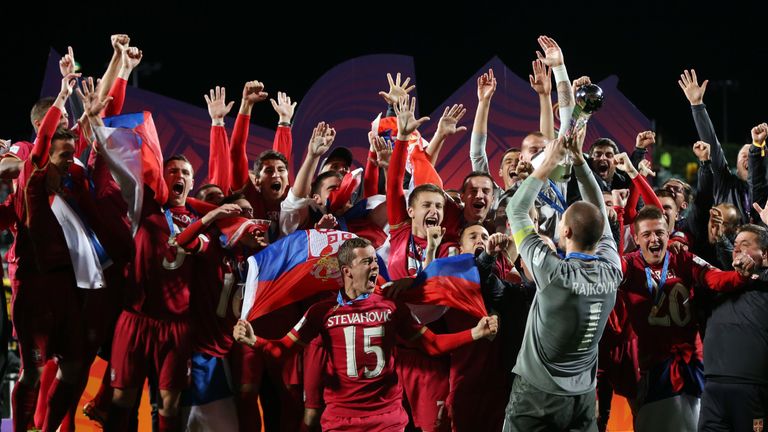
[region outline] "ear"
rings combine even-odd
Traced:
[[[414,209],[413,208],[409,206],[407,209],[407,212],[410,218],[413,218],[415,213]]]
[[[350,268],[347,266],[342,266],[341,268],[342,274],[346,277],[350,278],[352,277],[352,273]]]
[[[573,234],[571,227],[566,225],[565,227],[564,225],[564,236],[569,239],[572,238]]]
[[[318,205],[323,205],[326,203],[321,202],[321,198],[319,194],[313,194],[311,197],[312,200]]]

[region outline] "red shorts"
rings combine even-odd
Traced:
[[[264,363],[262,353],[249,346],[239,343],[234,343],[228,356],[233,375],[233,384],[236,390],[240,390],[244,387],[253,389],[257,389],[261,382],[261,378],[264,371]]]
[[[323,397],[324,381],[328,359],[327,352],[322,345],[322,337],[318,336],[303,349],[304,377],[304,404],[305,408],[322,409],[325,405]]]
[[[321,418],[321,427],[324,432],[334,431],[337,432],[379,431],[390,432],[403,431],[408,423],[408,415],[400,404],[394,410],[377,415],[348,417],[336,416],[329,416],[324,413]]]
[[[424,431],[450,430],[449,422],[445,420],[447,416],[445,404],[449,391],[449,356],[433,357],[414,349],[405,349],[398,347],[396,355],[396,367],[398,376],[401,380],[410,406],[414,424]]]
[[[43,367],[47,360],[56,356],[66,361],[82,359],[84,342],[82,316],[78,299],[78,290],[71,272],[56,272],[42,275],[27,276],[12,281],[14,295],[12,299],[12,321],[19,343],[22,363],[22,367]]]
[[[160,390],[182,390],[188,386],[190,377],[192,344],[189,323],[185,320],[159,320],[123,310],[117,322],[112,345],[111,363],[111,384],[113,388],[137,389],[142,387],[150,366],[157,373]]]

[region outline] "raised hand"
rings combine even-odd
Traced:
[[[314,228],[319,230],[322,229],[332,229],[337,226],[337,220],[333,214],[324,214],[320,219],[315,225]]]
[[[61,97],[65,100],[71,96],[75,88],[77,83],[76,79],[82,75],[79,73],[69,73],[63,77],[61,81],[61,89],[59,95]]]
[[[99,99],[99,92],[97,91],[92,77],[88,77],[87,79],[82,80],[81,89],[77,89],[77,94],[81,101],[82,101],[85,115],[90,118],[98,118],[100,114],[112,99],[111,95],[102,100]]]
[[[273,108],[278,115],[280,123],[290,123],[294,113],[295,108],[297,104],[296,102],[292,102],[290,97],[283,92],[278,92],[278,96],[277,101],[270,99]]]
[[[404,97],[408,95],[415,87],[415,85],[408,87],[410,80],[409,76],[401,83],[401,75],[398,71],[394,82],[391,74],[387,72],[387,77],[389,84],[389,92],[380,91],[378,94],[386,101],[388,105],[394,106]]]
[[[756,126],[751,129],[751,134],[753,143],[760,144],[764,143],[768,134],[768,124],[763,123]]]
[[[242,103],[252,107],[256,103],[266,100],[268,97],[268,93],[264,92],[264,84],[256,80],[252,81],[249,81],[245,83],[242,94]]]
[[[637,134],[636,140],[636,148],[640,149],[644,149],[649,147],[655,143],[655,133],[651,131],[644,131]]]
[[[639,174],[633,165],[628,155],[624,152],[614,155],[614,159],[616,166],[616,168],[625,172],[632,178],[634,178]]]
[[[415,117],[416,97],[411,99],[407,94],[394,105],[394,110],[397,116],[398,131],[398,135],[397,139],[403,141],[407,141],[410,135],[420,127],[420,126],[431,118],[427,117],[423,117],[417,120]]]
[[[533,165],[529,162],[525,161],[519,161],[515,171],[520,181],[524,181],[529,175],[533,173],[534,169]]]
[[[626,207],[628,201],[629,193],[629,189],[615,189],[610,192],[613,199],[614,206],[622,208]]]
[[[310,155],[318,158],[328,151],[334,140],[336,135],[336,131],[324,122],[320,122],[313,130],[310,140],[308,151]]]
[[[550,68],[562,65],[564,64],[564,60],[562,51],[557,43],[552,38],[542,35],[537,40],[544,53],[536,51],[537,58]]]
[[[714,238],[719,239],[724,235],[725,229],[724,222],[724,218],[721,210],[715,207],[715,208],[710,209],[710,218],[711,220],[710,231]]]
[[[700,86],[699,84],[695,70],[691,69],[690,72],[686,69],[680,76],[678,83],[691,105],[698,105],[703,103],[703,97],[709,80],[704,80]]]
[[[122,51],[122,59],[121,59],[123,67],[130,71],[136,68],[140,63],[143,57],[143,52],[136,47],[126,47]]]
[[[481,318],[477,325],[471,330],[472,336],[474,340],[485,338],[490,340],[494,339],[498,331],[498,318],[496,315],[492,315]]]
[[[489,238],[487,250],[488,254],[495,257],[499,253],[503,251],[509,246],[510,238],[506,234],[502,233],[493,233]]]
[[[68,45],[68,53],[61,58],[59,62],[59,66],[62,77],[66,76],[75,72],[75,63],[73,51],[72,47]]]
[[[753,207],[756,211],[760,218],[764,224],[768,224],[768,201],[766,204],[765,208],[761,207],[756,201],[754,204],[753,202]]]
[[[110,38],[113,49],[116,53],[120,54],[123,50],[129,46],[130,42],[130,37],[125,34],[113,34]]]
[[[646,178],[649,176],[655,177],[656,175],[655,171],[652,170],[652,162],[646,159],[642,159],[638,164],[638,170],[639,174]]]
[[[455,104],[451,107],[446,107],[439,121],[436,135],[444,136],[445,137],[453,135],[458,132],[462,132],[467,130],[466,126],[457,127],[458,121],[465,115],[467,111],[462,104]]]
[[[490,70],[477,78],[477,92],[479,102],[489,103],[496,89],[497,83],[492,69],[488,69]]]
[[[532,62],[533,75],[529,75],[529,83],[534,91],[541,96],[549,96],[552,90],[551,69],[539,58]]]
[[[586,76],[582,76],[573,81],[572,86],[572,91],[574,96],[579,87],[586,85],[591,84],[591,80],[590,77]]]
[[[371,161],[377,166],[386,170],[388,168],[390,159],[393,151],[392,147],[389,144],[384,138],[369,130],[368,136],[372,151],[376,152],[376,159]]]
[[[430,250],[437,250],[437,249],[441,243],[442,239],[446,232],[446,228],[439,226],[432,226],[427,228],[427,249]]]
[[[693,146],[693,151],[697,158],[701,161],[705,161],[710,160],[710,144],[702,141],[697,141]]]
[[[207,104],[210,117],[215,122],[223,122],[224,117],[228,114],[234,105],[234,100],[226,104],[226,91],[224,87],[216,86],[215,89],[211,89],[208,96],[204,94],[204,98]]]

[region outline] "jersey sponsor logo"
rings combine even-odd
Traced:
[[[192,218],[187,214],[177,214],[173,213],[172,216],[173,220],[176,221],[186,227],[192,223]],[[178,227],[175,228],[180,231]]]
[[[602,295],[616,293],[618,285],[614,283],[605,283],[599,282],[597,283],[571,282],[571,292],[575,295],[591,296],[596,295]]]
[[[388,308],[389,309],[378,311],[374,311],[354,313],[348,314],[336,315],[328,317],[326,324],[328,328],[341,325],[368,324],[377,324],[391,321],[392,314],[392,310]]]
[[[19,145],[12,145],[9,150],[10,153],[14,154],[18,154],[18,152],[20,149]]]

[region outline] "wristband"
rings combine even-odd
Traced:
[[[552,71],[555,77],[555,79],[556,83],[563,82],[563,81],[568,82],[570,83],[565,65],[564,64],[558,66],[552,67]]]
[[[765,151],[766,143],[764,140],[762,143],[758,143],[753,141],[752,145],[761,149],[761,157],[765,157]]]
[[[289,122],[278,122],[278,126],[291,127],[291,123]]]

